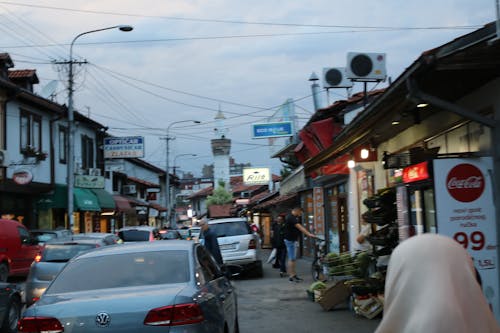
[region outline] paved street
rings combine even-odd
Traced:
[[[297,266],[298,275],[304,279],[303,283],[294,284],[290,283],[287,278],[279,278],[279,270],[272,268],[271,264],[264,264],[264,279],[241,278],[234,281],[238,293],[240,328],[242,333],[251,332],[274,333],[278,331],[287,333],[312,332],[364,333],[373,332],[378,325],[379,319],[370,320],[356,316],[345,306],[341,306],[330,311],[324,311],[320,305],[309,300],[306,293],[306,289],[312,282],[310,271],[310,262],[306,259],[299,259]],[[265,259],[269,252],[265,250]]]

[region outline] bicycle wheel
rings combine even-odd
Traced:
[[[312,277],[314,281],[324,281],[326,280],[325,276],[323,272],[323,268],[321,263],[319,259],[314,259],[314,260],[311,267]]]

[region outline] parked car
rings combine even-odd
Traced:
[[[35,237],[39,244],[42,245],[46,242],[54,239],[67,238],[72,236],[73,235],[72,231],[71,231],[67,229],[54,229],[56,230],[48,229],[33,229],[29,231],[31,233],[33,237]]]
[[[118,232],[118,235],[123,242],[151,241],[159,240],[161,239],[159,229],[155,227],[149,226],[130,226],[121,228]]]
[[[209,220],[209,228],[216,234],[223,259],[224,264],[229,264],[240,265],[247,271],[251,272],[257,277],[263,277],[263,270],[260,249],[260,239],[258,235],[252,231],[245,218],[225,218]]]
[[[198,242],[200,233],[201,232],[201,228],[198,226],[193,226],[189,228],[190,238],[190,239],[196,241],[194,242]]]
[[[53,279],[70,259],[80,253],[108,245],[99,238],[82,238],[71,240],[55,240],[44,245],[42,252],[31,265],[29,273],[25,283],[25,300],[26,306],[30,306],[37,301]]]
[[[234,333],[239,331],[236,293],[229,279],[219,268],[205,248],[199,244],[188,241],[141,242],[105,247],[81,254],[71,259],[56,277],[39,300],[22,314],[18,327],[19,333],[48,331],[55,332],[70,331],[74,333],[109,332],[189,332]]]
[[[21,303],[21,292],[15,285],[3,282],[0,282],[0,332],[5,333],[13,333],[17,332],[17,323],[20,317],[21,313],[22,304]]]
[[[190,235],[190,231],[189,228],[180,228],[182,229],[178,229],[179,234],[180,234],[182,239],[186,240],[190,240],[191,239]]]
[[[14,276],[27,276],[32,262],[41,251],[41,247],[25,226],[19,222],[12,220],[0,219],[0,282],[6,282],[9,277]]]
[[[74,234],[71,239],[75,240],[86,239],[92,239],[97,240],[101,242],[100,246],[105,246],[117,244],[122,242],[120,238],[116,234],[110,233],[101,233],[95,232],[93,233],[84,233]]]
[[[159,231],[161,239],[166,240],[178,239],[182,239],[182,237],[179,231],[177,230],[167,230],[163,229]]]

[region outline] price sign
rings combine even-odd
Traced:
[[[493,308],[496,317],[500,318],[500,310],[498,306],[499,289],[498,282],[497,252],[495,212],[491,185],[493,181],[488,170],[492,170],[492,158],[478,158],[476,159],[444,159],[434,160],[434,175],[437,222],[437,228],[439,233],[453,238],[467,250],[473,259],[476,268],[481,276],[486,297]]]

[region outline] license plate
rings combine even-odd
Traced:
[[[220,250],[231,250],[236,249],[236,244],[223,244],[219,246]]]

